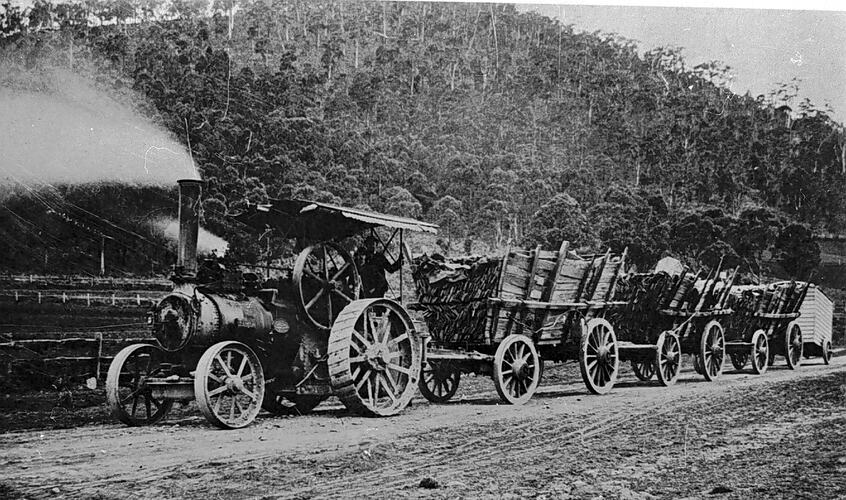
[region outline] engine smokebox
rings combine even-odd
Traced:
[[[177,181],[179,188],[179,205],[178,210],[179,232],[176,267],[180,274],[187,277],[195,277],[197,272],[197,248],[198,240],[200,207],[202,188],[202,181],[197,179],[183,179]]]

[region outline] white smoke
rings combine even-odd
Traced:
[[[212,250],[216,252],[218,256],[223,256],[228,249],[229,245],[225,240],[218,236],[201,227],[200,226],[198,236],[198,254],[211,254]],[[179,232],[179,225],[178,220],[171,218],[160,218],[153,221],[153,225],[168,239],[175,243],[178,242]]]
[[[9,186],[31,185],[35,183],[92,183],[100,181],[171,186],[180,178],[199,178],[190,155],[183,146],[150,120],[142,117],[131,107],[120,103],[83,78],[66,71],[57,71],[53,73],[58,81],[51,90],[37,91],[7,88],[0,88],[0,183]]]

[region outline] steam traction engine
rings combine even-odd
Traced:
[[[401,236],[405,229],[434,232],[436,226],[413,220],[301,200],[278,200],[269,205],[253,206],[238,219],[257,229],[273,229],[288,237],[321,242],[302,249],[289,275],[280,279],[274,288],[262,288],[255,274],[228,271],[219,265],[197,266],[197,245],[201,180],[181,180],[179,202],[179,244],[173,291],[159,301],[151,313],[152,329],[158,344],[135,344],[124,348],[114,359],[107,374],[107,399],[115,417],[129,425],[148,425],[163,419],[175,401],[195,400],[208,421],[222,428],[240,428],[253,422],[262,407],[275,414],[307,413],[330,395],[337,395],[347,408],[368,416],[385,416],[399,413],[413,397],[420,371],[422,345],[408,314],[400,303],[383,298],[359,300],[360,280],[355,261],[337,241],[367,230],[377,236],[376,227],[388,227]]]

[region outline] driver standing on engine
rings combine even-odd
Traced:
[[[385,272],[393,273],[400,269],[402,262],[402,253],[399,257],[393,264],[389,263],[383,252],[377,251],[377,239],[371,235],[366,237],[356,256],[363,289],[363,298],[380,298],[384,296],[388,289],[388,283],[385,276]]]

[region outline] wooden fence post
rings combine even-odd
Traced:
[[[101,361],[103,349],[103,337],[102,333],[98,332],[97,335],[98,345],[97,349],[96,362],[96,368],[95,377],[99,382],[101,375]]]

